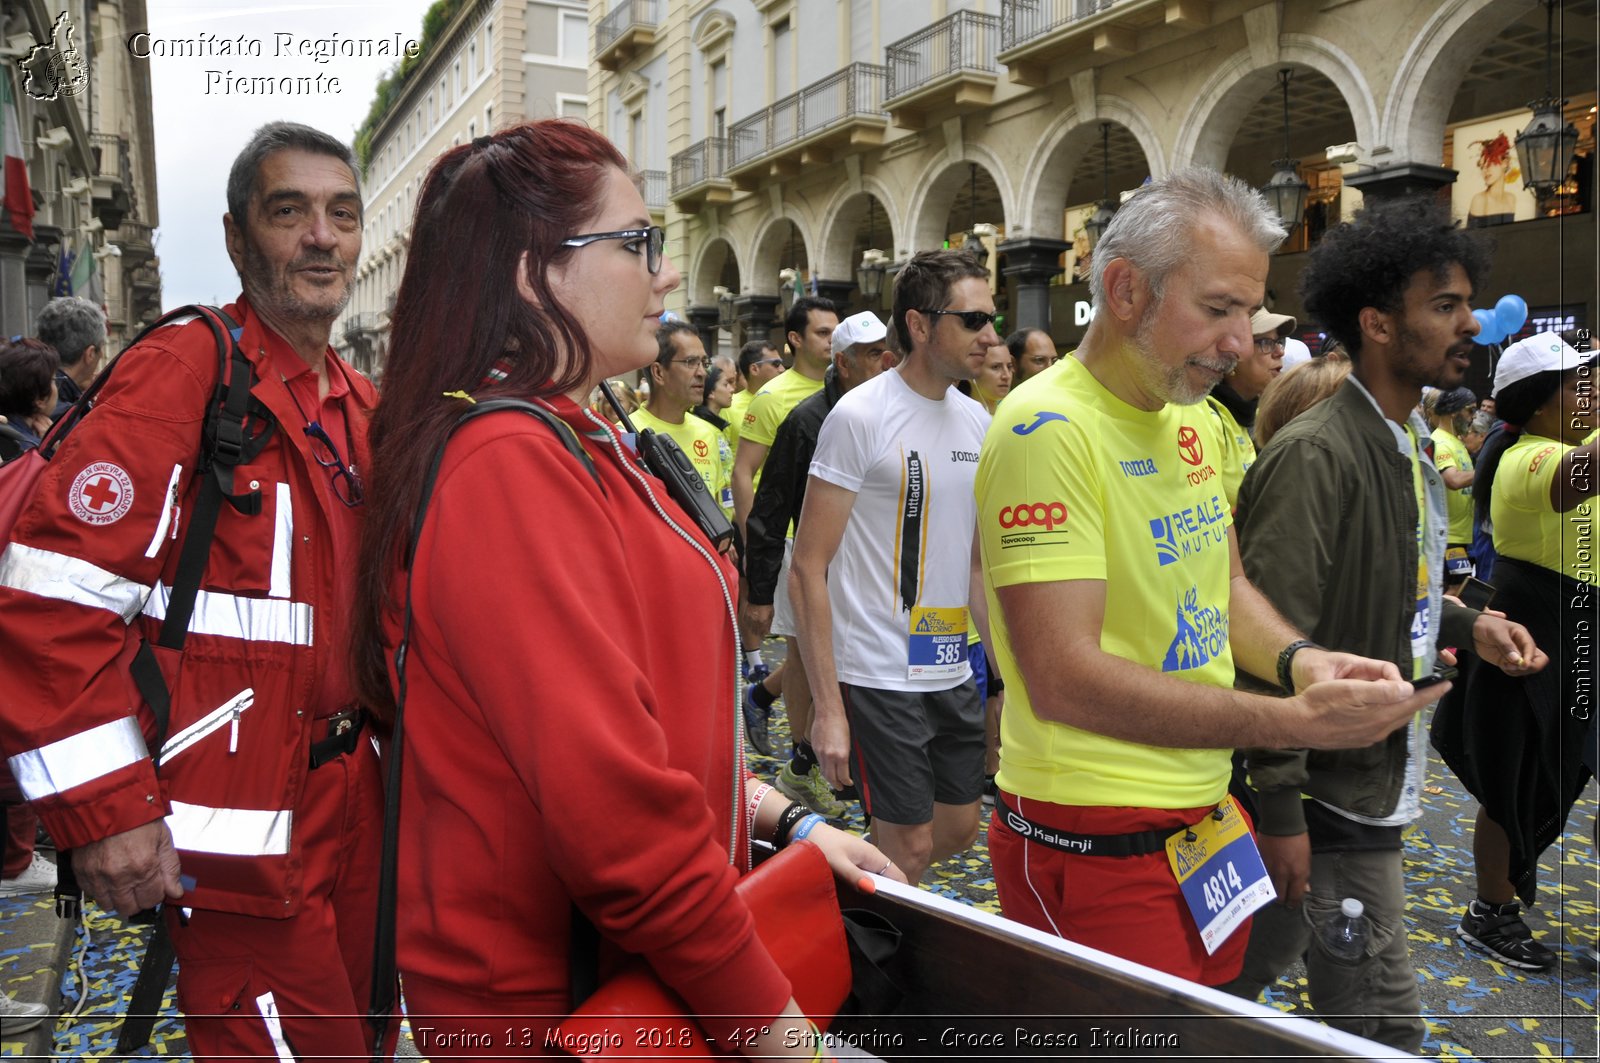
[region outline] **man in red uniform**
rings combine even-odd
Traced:
[[[346,579],[359,539],[366,427],[376,392],[327,345],[332,324],[347,301],[361,242],[362,206],[353,157],[343,143],[305,126],[274,122],[258,130],[231,167],[223,226],[244,293],[225,311],[256,376],[247,433],[272,427],[263,447],[236,467],[233,490],[260,496],[255,514],[223,504],[182,653],[156,648],[172,701],[162,749],[154,751],[155,719],[128,679],[125,651],[160,632],[201,478],[195,470],[218,371],[213,333],[199,320],[159,330],[125,356],[90,412],[56,453],[0,557],[0,744],[24,792],[73,862],[88,897],[127,916],[161,903],[179,963],[178,999],[194,1056],[303,1059],[362,1055],[372,942],[382,806],[377,754],[365,737],[345,662]]]

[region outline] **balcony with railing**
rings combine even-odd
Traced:
[[[739,188],[754,188],[766,177],[792,176],[806,166],[832,163],[836,154],[882,145],[888,121],[882,106],[888,77],[886,68],[875,64],[854,63],[734,124],[728,131],[727,171]]]
[[[991,104],[997,79],[996,55],[1000,46],[1000,16],[960,10],[885,48],[888,77],[884,104],[896,126],[909,129],[921,129],[928,109],[948,106],[963,111]]]
[[[667,171],[645,170],[640,172],[641,193],[651,214],[661,214],[665,211],[668,199],[667,191],[668,185]]]
[[[731,201],[733,186],[726,173],[727,139],[719,137],[713,137],[699,141],[671,158],[670,195],[674,204],[680,212],[687,214],[697,213],[702,205],[717,205]]]
[[[90,133],[90,145],[96,171],[90,175],[92,205],[95,213],[106,230],[117,229],[132,207],[132,172],[127,139],[114,134]]]
[[[641,51],[654,46],[660,19],[660,0],[621,0],[595,27],[595,63],[609,71],[615,71]]]
[[[117,235],[111,239],[122,251],[123,263],[126,268],[148,261],[154,256],[153,237],[153,230],[151,226],[129,219],[124,219],[116,231]]]
[[[1185,31],[1203,28],[1211,24],[1212,0],[1001,0],[1001,42],[998,60],[1006,65],[1012,82],[1032,86],[1045,84],[1051,66],[1065,59],[1089,57],[1103,62],[1130,55],[1138,50],[1140,31],[1164,26]]]

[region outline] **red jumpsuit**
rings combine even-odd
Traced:
[[[327,352],[330,395],[319,407],[314,374],[241,300],[226,311],[241,326],[240,347],[256,366],[255,396],[279,425],[260,455],[237,469],[235,491],[260,490],[261,513],[248,517],[224,503],[183,652],[156,649],[172,695],[172,712],[159,777],[146,748],[155,726],[122,666],[136,627],[153,642],[160,628],[198,483],[193,473],[218,371],[213,335],[200,321],[163,329],[124,356],[91,412],[56,453],[0,558],[0,751],[59,845],[71,849],[165,817],[181,860],[187,923],[168,905],[189,1042],[198,1057],[245,1053],[278,1059],[290,1044],[303,1053],[363,1052],[366,1037],[353,1013],[365,1010],[381,794],[376,755],[369,742],[311,772],[309,743],[327,735],[326,718],[349,706],[352,694],[344,663],[345,572],[355,553],[359,514],[336,499],[329,473],[315,461],[289,388],[333,436],[346,461],[366,466],[365,424],[376,397],[371,385]],[[348,1016],[318,1022],[301,1014]]]
[[[749,858],[742,803],[743,747],[735,710],[734,575],[695,529],[681,536],[657,512],[640,478],[680,527],[694,529],[657,481],[617,455],[609,433],[585,440],[599,472],[599,485],[545,423],[511,411],[469,422],[449,443],[417,553],[409,656],[399,895],[399,958],[408,1011],[420,1052],[433,1058],[540,1053],[548,1027],[568,1011],[568,938],[574,904],[606,939],[601,971],[623,951],[644,956],[690,1005],[714,1035],[772,1020],[791,994],[788,982],[756,937],[750,914],[732,891]],[[601,433],[600,423],[563,398],[550,403],[579,433]],[[404,578],[395,578],[395,601],[404,599]]]

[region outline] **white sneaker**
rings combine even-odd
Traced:
[[[0,1018],[7,1036],[33,1029],[52,1013],[46,1004],[40,1003],[35,1004],[19,1002],[8,994],[0,992]]]
[[[11,896],[51,891],[57,886],[57,870],[55,864],[34,851],[30,865],[14,878],[0,880],[0,896]]]

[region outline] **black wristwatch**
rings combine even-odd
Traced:
[[[1307,648],[1320,648],[1312,641],[1305,639],[1298,639],[1286,645],[1277,657],[1277,674],[1280,685],[1289,695],[1295,694],[1291,667],[1293,657],[1301,650]]]

